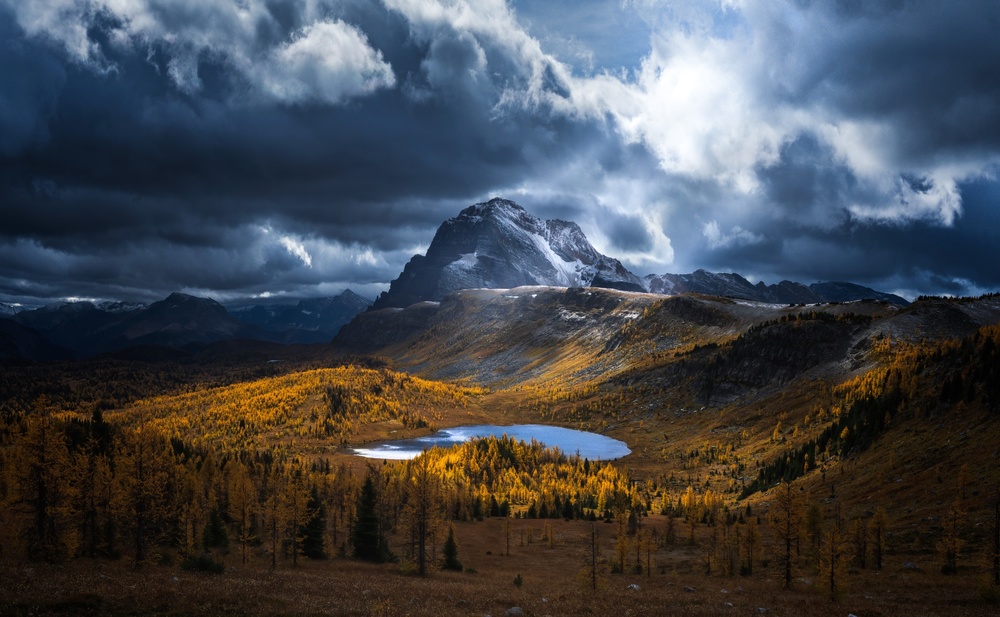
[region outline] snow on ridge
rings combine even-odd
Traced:
[[[458,269],[467,271],[471,270],[475,267],[478,260],[478,256],[476,252],[463,254],[458,259],[450,263],[445,267]]]

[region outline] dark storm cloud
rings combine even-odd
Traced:
[[[145,0],[30,3],[0,0],[0,296],[46,298],[65,296],[155,298],[177,289],[226,295],[327,293],[349,285],[373,296],[432,238],[437,225],[471,203],[500,194],[517,200],[541,217],[578,221],[601,251],[621,259],[639,273],[727,268],[767,279],[876,281],[915,293],[995,287],[999,249],[982,233],[998,228],[996,174],[1000,160],[1000,4],[993,2],[810,2],[806,1],[569,3],[540,5],[484,0],[178,1]]]
[[[700,258],[709,269],[741,272],[763,278],[770,284],[786,279],[808,283],[816,281],[851,281],[914,295],[922,293],[960,295],[1000,289],[1000,271],[995,266],[1000,256],[996,241],[996,230],[1000,228],[1000,188],[991,180],[981,180],[961,185],[964,202],[964,213],[951,227],[922,222],[906,225],[883,226],[867,223],[847,223],[823,230],[773,224],[759,229],[768,235],[762,242],[746,246],[736,246],[701,253]]]
[[[115,44],[128,20],[110,15],[89,22],[89,57],[75,60],[48,36],[30,36],[19,29],[14,12],[0,7],[0,28],[10,35],[1,53],[12,77],[4,83],[4,121],[18,127],[3,138],[0,197],[6,206],[0,236],[19,251],[48,250],[47,260],[65,261],[65,274],[109,285],[119,282],[139,290],[143,282],[163,293],[179,286],[226,290],[297,282],[318,284],[316,270],[299,268],[286,250],[264,260],[243,254],[246,230],[268,225],[303,238],[354,248],[363,266],[342,269],[344,278],[390,280],[411,252],[427,244],[438,224],[493,187],[509,185],[563,158],[567,151],[596,138],[594,126],[562,120],[516,104],[498,108],[501,97],[529,77],[504,42],[440,23],[432,37],[418,34],[403,14],[377,3],[331,3],[324,19],[358,31],[394,74],[379,87],[357,96],[326,102],[307,96],[292,102],[262,100],[260,84],[274,81],[237,67],[232,46],[217,52],[179,49],[159,38]],[[298,42],[312,34],[304,12],[293,3],[269,2],[244,53],[261,55],[290,38]],[[162,24],[186,23],[188,5],[157,6]],[[59,267],[34,273],[29,259],[7,270],[56,281]],[[108,260],[103,270],[80,271],[92,255]],[[383,257],[404,251],[391,265],[364,252],[372,248]],[[305,84],[324,94],[322,81],[309,73]],[[222,28],[220,40],[233,42],[242,35]],[[143,258],[166,253],[169,259]],[[133,272],[115,261],[128,261]]]
[[[989,2],[944,3],[916,0],[904,2],[748,2],[735,5],[733,27],[720,36],[717,27],[662,33],[641,83],[645,109],[630,118],[674,185],[664,196],[673,205],[664,223],[681,265],[742,272],[766,280],[852,280],[888,286],[914,294],[996,289],[1000,281],[990,264],[1000,262],[1000,245],[982,238],[998,229],[996,177],[1000,164],[1000,40],[994,35],[1000,23],[1000,4]],[[678,90],[693,73],[701,86]]]
[[[1000,98],[1000,82],[996,78],[1000,48],[1000,3],[986,1],[942,3],[931,0],[877,2],[803,2],[806,25],[795,30],[788,21],[777,19],[764,20],[760,40],[768,47],[767,56],[775,60],[776,87],[771,92],[775,104],[822,105],[848,118],[883,119],[906,129],[892,133],[893,143],[887,144],[902,163],[919,165],[931,158],[969,154],[968,149],[995,151],[1000,145],[1000,118],[996,103]]]

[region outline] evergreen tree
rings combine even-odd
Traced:
[[[312,515],[306,523],[303,530],[302,547],[302,554],[311,559],[323,559],[327,558],[324,539],[325,535],[327,514],[325,506],[320,498],[317,487],[313,485],[307,504],[307,509]]]
[[[444,561],[443,568],[448,570],[461,571],[463,567],[461,563],[458,559],[458,548],[454,536],[454,526],[449,524],[449,531],[442,552]]]
[[[374,477],[376,472],[372,469],[366,478],[358,498],[357,515],[352,532],[352,540],[355,558],[378,563],[382,563],[388,560],[390,554],[384,537],[378,507],[378,497]]]
[[[205,526],[202,536],[203,544],[204,549],[218,548],[224,551],[229,547],[229,539],[225,524],[223,517],[218,508],[212,508],[210,512],[208,521]]]

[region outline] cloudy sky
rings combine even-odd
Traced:
[[[0,300],[33,303],[68,297],[154,300],[178,290],[230,301],[242,298],[331,295],[347,287],[374,298],[416,253],[425,251],[439,223],[471,204],[499,195],[515,200],[540,217],[576,220],[600,252],[619,258],[637,274],[729,270],[764,282],[848,280],[904,294],[979,294],[1000,288],[1000,1],[911,0],[148,0],[0,0]]]

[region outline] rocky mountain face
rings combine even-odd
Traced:
[[[348,323],[359,313],[368,309],[372,302],[348,289],[335,297],[304,299],[293,305],[253,305],[234,308],[229,311],[243,323],[259,327],[280,335],[281,342],[294,343],[314,343],[327,342],[335,336],[342,326]]]
[[[1000,321],[1000,296],[968,300],[926,298],[905,307],[877,300],[810,305],[756,302],[699,294],[660,296],[605,289],[530,286],[521,288],[461,290],[448,295],[440,302],[421,302],[404,309],[392,308],[361,313],[335,337],[333,344],[346,352],[391,358],[395,365],[433,379],[466,379],[495,389],[530,383],[585,383],[595,379],[668,396],[684,405],[724,406],[751,394],[773,392],[804,376],[842,382],[868,361],[865,354],[874,341],[936,341],[972,336],[980,327]]]
[[[558,220],[542,221],[512,201],[496,198],[488,202],[473,205],[440,226],[426,254],[414,256],[387,291],[375,301],[373,308],[406,307],[421,301],[439,301],[448,293],[462,289],[490,288],[501,289],[533,285],[568,287],[600,287],[631,291],[644,291],[643,282],[616,260],[598,253],[575,223]]]
[[[856,284],[844,282],[832,282],[814,283],[807,286],[797,282],[785,281],[770,285],[759,282],[755,285],[736,273],[714,273],[702,270],[689,274],[675,274],[649,275],[643,279],[646,289],[652,293],[667,295],[687,293],[698,293],[715,296],[737,298],[773,304],[816,304],[832,302],[849,302],[861,300],[878,300],[905,307],[910,303],[898,295],[881,292]]]

